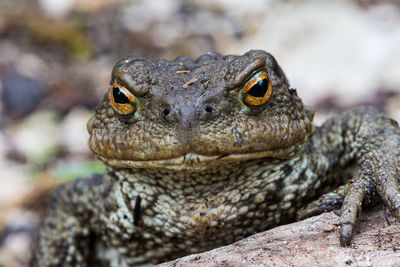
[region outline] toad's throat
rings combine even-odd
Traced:
[[[205,155],[200,155],[196,153],[192,152],[174,158],[166,159],[145,160],[125,159],[118,159],[99,156],[100,161],[101,160],[110,166],[117,168],[161,168],[173,170],[201,171],[216,165],[227,163],[270,157],[273,158],[286,159],[291,158],[287,156],[289,155],[293,156],[302,150],[302,145],[294,145],[289,148],[255,152],[220,155],[213,155],[209,156]]]

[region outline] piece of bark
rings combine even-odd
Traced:
[[[386,223],[383,210],[375,207],[373,210],[367,211],[359,218],[359,225],[356,230],[351,247],[341,247],[339,243],[338,234],[334,225],[338,221],[338,217],[331,212],[327,213],[298,222],[274,228],[268,231],[254,235],[230,245],[199,254],[192,255],[159,265],[163,266],[400,266],[400,224],[389,214],[390,225]]]

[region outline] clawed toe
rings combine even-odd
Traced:
[[[361,211],[362,202],[365,196],[367,187],[367,179],[362,179],[361,176],[350,182],[349,186],[348,191],[345,197],[343,205],[341,211],[341,215],[339,221],[339,228],[340,242],[342,246],[347,246],[350,244],[353,234],[354,226],[356,223],[358,215]],[[367,176],[363,177],[366,178]]]
[[[339,226],[339,238],[341,246],[349,246],[353,236],[353,225],[351,224],[343,224]]]

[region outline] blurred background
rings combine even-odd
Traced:
[[[364,104],[373,105],[400,121],[400,1],[358,0],[307,0],[303,1],[251,0],[60,0],[0,0],[0,262],[0,266],[27,266],[31,256],[31,250],[49,193],[58,184],[92,172],[104,172],[104,166],[93,158],[87,146],[86,122],[108,87],[111,69],[117,60],[128,55],[141,55],[156,60],[160,58],[173,59],[180,55],[196,57],[207,51],[217,51],[223,54],[241,54],[251,49],[264,49],[274,55],[305,103],[316,108],[316,124],[320,123],[333,113]]]

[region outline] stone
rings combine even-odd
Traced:
[[[192,255],[159,265],[164,267],[173,266],[400,266],[400,224],[389,213],[388,218],[390,225],[386,222],[383,212],[376,208],[366,211],[360,216],[358,225],[351,247],[341,247],[335,225],[339,218],[333,212],[327,213],[298,222],[274,228],[265,232],[259,233],[230,245],[199,254]]]

